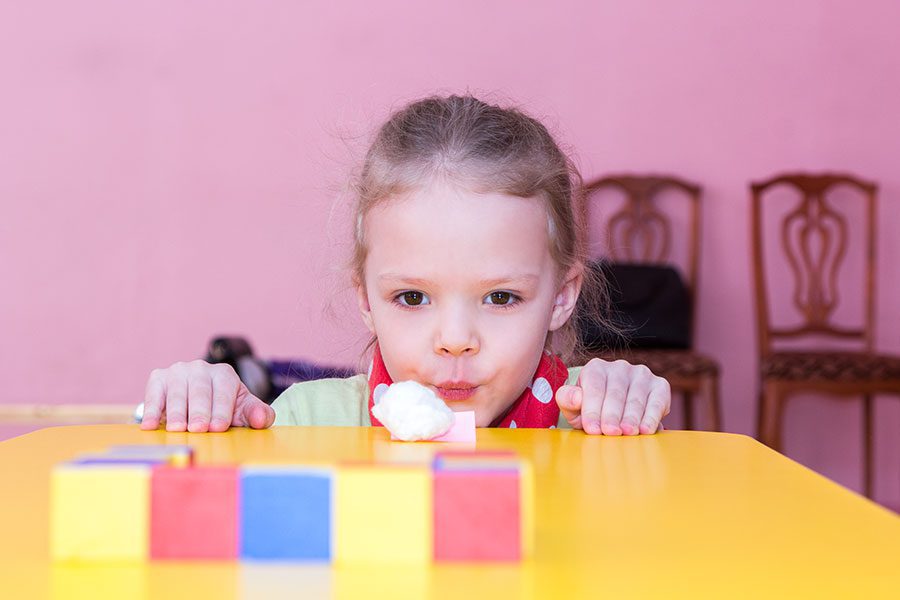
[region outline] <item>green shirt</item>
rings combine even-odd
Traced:
[[[371,420],[368,408],[368,384],[366,375],[360,374],[344,379],[322,379],[294,384],[282,393],[272,404],[276,414],[275,425],[359,426],[371,426]],[[577,382],[581,367],[568,368],[569,375],[566,383],[571,385]],[[557,427],[564,428],[571,428],[565,418],[561,414]]]

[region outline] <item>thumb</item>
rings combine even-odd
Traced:
[[[581,429],[581,417],[582,397],[583,393],[581,387],[576,385],[563,385],[557,390],[556,399],[558,405],[563,415],[572,427],[577,429]]]
[[[275,412],[270,406],[249,392],[246,387],[242,384],[238,399],[235,406],[233,426],[249,427],[255,429],[264,429],[270,427],[273,423],[275,419]]]

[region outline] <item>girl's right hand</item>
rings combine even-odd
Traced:
[[[164,417],[167,431],[212,432],[222,432],[232,426],[262,429],[270,427],[275,420],[275,412],[270,406],[249,392],[232,367],[226,364],[210,364],[199,359],[188,363],[178,362],[167,368],[152,371],[147,383],[141,429],[148,430],[157,429]]]

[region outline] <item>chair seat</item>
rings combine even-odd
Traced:
[[[591,355],[587,358],[595,356],[607,360],[623,359],[633,364],[644,364],[656,375],[666,378],[674,377],[689,378],[704,376],[717,376],[719,372],[719,366],[716,360],[702,354],[686,350],[625,350],[614,352],[605,352]]]
[[[887,380],[900,380],[900,356],[873,354],[858,352],[777,352],[763,358],[761,364],[761,374],[764,379],[775,379],[793,381],[805,381],[814,380],[834,382],[871,382]]]

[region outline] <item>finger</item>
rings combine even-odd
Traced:
[[[616,361],[607,377],[607,386],[601,410],[601,432],[606,435],[622,435],[621,422],[624,412],[629,384],[628,375],[631,365],[624,361]]]
[[[189,377],[187,398],[188,402],[188,432],[205,432],[209,429],[212,400],[212,381],[207,370],[199,370]]]
[[[165,409],[167,418],[166,427],[166,431],[185,431],[186,427],[186,413],[188,386],[188,382],[186,377],[182,371],[171,371],[167,374],[166,383],[166,388],[167,392]]]
[[[260,400],[258,404],[255,404],[250,410],[248,415],[245,411],[245,415],[250,427],[254,429],[265,429],[271,427],[275,419],[275,411],[268,405]]]
[[[557,390],[556,399],[561,412],[565,418],[574,429],[582,429],[581,409],[582,405],[582,389],[576,385],[563,385]]]
[[[653,377],[652,373],[646,366],[638,365],[630,369],[630,378],[624,411],[620,425],[624,435],[638,435],[639,427],[649,401],[650,382]]]
[[[602,433],[601,426],[601,411],[607,386],[607,374],[606,363],[598,359],[589,362],[582,370],[578,382],[582,390],[581,423],[583,429],[586,433],[596,435]]]
[[[645,411],[640,426],[640,432],[643,434],[651,434],[657,432],[662,426],[661,420],[669,413],[671,402],[671,393],[669,384],[664,378],[657,378],[651,387]]]
[[[270,427],[274,421],[275,417],[274,410],[264,402],[249,392],[245,385],[241,382],[236,402],[232,426],[250,427],[256,429],[262,429]]]
[[[238,394],[241,383],[233,368],[224,365],[223,369],[216,369],[212,379],[213,387],[213,403],[209,431],[218,432],[227,430],[230,426],[234,417],[236,399]]]
[[[144,400],[144,408],[140,425],[140,428],[144,430],[153,430],[158,428],[164,411],[166,396],[166,390],[165,379],[161,370],[157,369],[151,372],[146,386]]]

